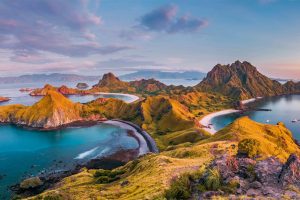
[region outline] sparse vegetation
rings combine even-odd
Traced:
[[[260,142],[255,139],[244,139],[238,143],[238,154],[242,155],[246,155],[248,157],[253,158],[257,156],[259,154],[260,150]]]

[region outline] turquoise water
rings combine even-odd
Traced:
[[[212,119],[212,123],[215,129],[219,130],[229,124],[233,121],[239,117],[246,115],[252,119],[258,122],[265,123],[275,124],[280,121],[285,123],[286,127],[292,131],[294,138],[300,141],[300,121],[294,123],[291,121],[295,119],[300,120],[300,95],[285,95],[287,96],[282,96],[269,98],[265,98],[256,102],[251,105],[257,108],[264,108],[273,110],[271,111],[253,111],[242,114],[237,113],[216,117]]]
[[[0,106],[14,104],[32,105],[33,104],[40,100],[43,97],[37,97],[39,96],[33,97],[28,94],[30,93],[24,92],[20,92],[19,89],[22,88],[39,88],[43,87],[44,83],[25,83],[23,84],[4,84],[0,85],[0,96],[9,97],[11,98],[11,100],[6,102],[2,102],[1,101]],[[101,97],[102,98],[115,98],[123,100],[126,102],[132,102],[133,98],[129,96],[114,94],[100,94],[98,95],[86,95],[82,96],[78,95],[71,95],[67,97],[74,102],[76,102],[85,103],[96,99]],[[49,83],[55,86],[67,85],[69,87],[75,87],[76,83],[63,83],[57,82],[55,83]],[[92,85],[96,83],[94,83],[89,83],[89,85]]]
[[[127,131],[117,126],[106,124],[100,124],[95,126],[82,128],[69,128],[61,130],[51,131],[43,131],[29,130],[11,125],[0,125],[0,175],[4,177],[0,179],[0,199],[6,199],[9,194],[7,190],[7,186],[17,183],[29,175],[36,175],[44,171],[63,170],[70,169],[77,164],[82,163],[97,156],[109,155],[120,149],[136,149],[139,145],[136,139],[127,135]]]

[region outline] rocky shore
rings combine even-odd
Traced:
[[[158,150],[154,141],[148,134],[135,124],[128,122],[120,120],[106,120],[102,121],[80,121],[73,123],[68,124],[57,128],[75,127],[81,127],[92,126],[96,125],[100,123],[107,123],[122,127],[127,130],[128,135],[136,139],[139,143],[139,147],[135,149],[127,150],[121,149],[114,153],[110,155],[103,157],[92,159],[84,163],[76,164],[72,169],[66,170],[62,170],[52,169],[48,171],[44,171],[39,174],[35,177],[29,176],[18,184],[11,186],[10,189],[16,195],[23,197],[27,197],[38,194],[46,190],[55,186],[55,184],[62,180],[64,178],[76,174],[80,172],[82,168],[93,169],[106,169],[110,170],[118,167],[123,165],[132,160],[133,160],[142,155],[150,152],[157,153]],[[58,161],[55,166],[59,167],[65,166],[64,161]]]

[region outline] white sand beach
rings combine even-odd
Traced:
[[[115,125],[120,127],[124,129],[130,130],[134,132],[136,137],[138,138],[140,146],[139,147],[139,156],[142,155],[143,155],[149,152],[150,151],[148,147],[147,143],[144,137],[139,133],[138,132],[136,129],[128,124],[123,123],[118,121],[114,121],[108,120],[110,121],[105,121],[104,123]]]
[[[97,94],[102,95],[100,94],[107,95],[114,95],[125,96],[130,98],[130,100],[125,101],[128,103],[132,103],[140,99],[141,98],[137,96],[132,94],[117,93],[110,93],[100,92],[98,93],[94,93]]]
[[[213,118],[215,118],[215,117],[229,114],[234,113],[241,112],[240,110],[232,109],[228,109],[224,110],[212,113],[205,116],[199,121],[201,125],[205,126],[207,128],[203,128],[203,129],[212,134],[215,134],[217,131],[214,127],[212,123],[211,123]],[[253,102],[259,99],[264,98],[262,97],[256,97],[258,98],[253,98],[241,101],[241,103],[245,105]]]
[[[212,134],[214,134],[218,131],[214,129],[213,125],[211,125],[211,123],[212,119],[218,116],[226,115],[232,113],[240,112],[239,110],[231,109],[226,109],[228,110],[224,110],[212,113],[205,116],[200,120],[200,124],[208,128],[203,128],[203,129]]]

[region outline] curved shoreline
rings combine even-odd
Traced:
[[[132,103],[136,101],[140,100],[140,97],[137,96],[132,94],[120,93],[113,93],[99,92],[100,93],[95,93],[90,95],[115,95],[129,97],[132,99],[130,101],[126,101],[124,102],[131,103]]]
[[[227,109],[219,111],[212,113],[211,113],[203,117],[199,122],[204,127],[203,129],[208,132],[212,134],[215,134],[217,131],[211,123],[214,118],[220,116],[227,115],[233,113],[241,112],[241,110],[233,109]],[[240,101],[242,105],[244,105],[252,103],[258,100],[264,98],[262,97],[256,97],[258,98],[253,98],[245,100]]]
[[[115,120],[100,121],[89,124],[91,126],[101,123],[109,124],[115,126],[122,128],[130,134],[130,136],[136,139],[139,144],[139,148],[130,150],[120,149],[112,154],[90,160],[84,163],[78,164],[73,168],[68,170],[60,171],[49,172],[44,174],[38,174],[37,177],[40,177],[44,183],[41,187],[36,189],[42,189],[36,194],[35,188],[24,190],[17,184],[9,187],[14,193],[22,195],[22,194],[29,195],[37,194],[48,189],[52,187],[59,181],[66,177],[70,176],[79,172],[83,167],[92,168],[96,165],[96,169],[100,167],[104,169],[113,169],[123,165],[130,161],[150,152],[157,153],[159,152],[157,148],[154,139],[150,135],[137,125],[130,122],[117,119],[113,119]],[[69,123],[69,126],[65,126],[65,128],[71,128],[86,127],[83,123],[81,126],[71,126]]]
[[[143,144],[142,148],[142,154],[140,151],[139,155],[142,155],[148,153],[144,150],[147,148],[149,152],[158,153],[159,151],[153,138],[145,131],[137,125],[131,122],[126,121],[118,119],[115,119],[104,122],[105,123],[115,124],[110,122],[117,122],[117,125],[124,125],[124,124],[129,125],[124,127],[121,126],[121,127],[126,129],[126,127],[128,127],[133,128],[135,132],[139,133],[141,137],[142,137],[146,144]],[[139,139],[141,139],[140,136]],[[146,148],[145,145],[147,146]]]
[[[215,134],[217,131],[213,126],[211,123],[213,118],[220,116],[226,115],[228,114],[240,112],[240,110],[231,109],[227,109],[225,110],[220,111],[212,113],[211,113],[205,116],[199,121],[201,125],[205,126],[204,130],[212,134]]]

